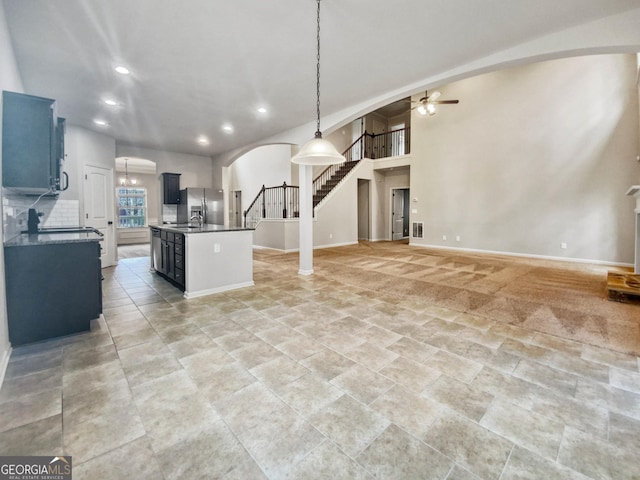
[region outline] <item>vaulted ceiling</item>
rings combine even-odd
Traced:
[[[315,117],[315,68],[316,2],[312,0],[181,0],[63,0],[3,0],[13,48],[26,93],[58,99],[58,114],[72,124],[103,132],[122,144],[212,156],[248,145],[312,121]],[[638,0],[538,0],[534,1],[494,0],[473,1],[465,0],[321,0],[321,106],[323,116],[403,88],[475,60],[561,30],[638,8]],[[120,75],[113,70],[118,64],[128,67],[130,75]],[[200,146],[195,140],[204,134],[210,144]],[[93,124],[96,118],[107,122],[106,127]],[[115,107],[104,104],[107,98],[116,102]],[[222,130],[224,125],[232,125],[232,133]]]

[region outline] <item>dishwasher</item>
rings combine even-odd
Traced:
[[[162,257],[162,253],[161,248],[162,248],[161,235],[161,229],[153,227],[151,229],[151,254],[152,268],[157,271],[161,270]]]

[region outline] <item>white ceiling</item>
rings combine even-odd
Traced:
[[[73,124],[104,132],[124,144],[173,151],[214,156],[264,139],[315,120],[315,0],[106,0],[3,0],[16,58],[26,93],[58,99],[58,114]],[[638,0],[384,0],[322,0],[321,26],[322,46],[321,106],[323,117],[352,105],[359,104],[501,50],[588,21],[638,8]],[[115,65],[124,64],[133,72],[127,78],[112,71]],[[196,138],[204,133],[212,142],[204,148],[196,143]],[[109,127],[98,127],[92,123],[96,117],[109,121]],[[109,97],[121,104],[112,108],[101,102]],[[224,123],[233,124],[233,135],[221,131]],[[266,116],[256,112],[259,105],[268,108]]]

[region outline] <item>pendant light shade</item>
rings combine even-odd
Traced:
[[[294,163],[305,165],[329,165],[342,163],[345,161],[345,157],[339,153],[333,144],[319,136],[306,143],[294,157],[290,160]]]
[[[317,91],[316,103],[317,109],[317,130],[315,134],[315,138],[305,144],[295,156],[291,159],[292,163],[304,165],[328,165],[339,164],[345,162],[345,157],[339,153],[333,144],[327,140],[323,139],[320,129],[320,0],[317,0],[317,58],[316,69]]]

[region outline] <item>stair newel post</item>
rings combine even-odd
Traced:
[[[286,219],[287,217],[287,185],[285,180],[282,187],[283,189],[283,217],[281,218]]]
[[[262,200],[262,217],[260,218],[266,218],[266,206],[265,191],[266,189],[264,183],[261,190]]]

